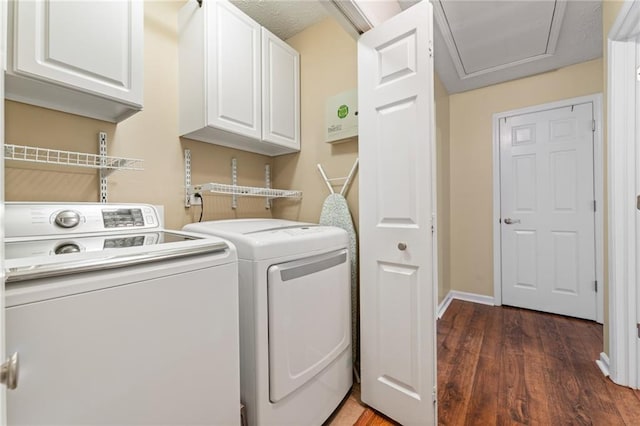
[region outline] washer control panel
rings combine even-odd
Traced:
[[[51,236],[92,233],[119,233],[128,231],[137,232],[144,230],[158,230],[162,224],[160,215],[154,206],[142,204],[71,203],[46,203],[6,202],[5,207],[5,224],[11,224],[6,226],[5,233],[5,238],[16,238],[38,236]]]
[[[126,209],[119,208],[115,209],[105,209],[102,211],[103,221],[105,228],[130,227],[140,227],[145,225],[142,209],[138,208],[132,208]]]

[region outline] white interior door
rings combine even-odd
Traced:
[[[502,304],[594,320],[596,315],[595,225],[593,104],[589,102],[576,105],[508,117],[500,120],[501,234],[502,244]]]
[[[4,150],[0,150],[0,284],[0,362],[5,359],[5,330],[4,307],[4,283],[5,279],[4,266],[4,222]],[[2,71],[6,71],[6,40],[7,4],[6,0],[0,0],[0,63]],[[0,426],[6,425],[6,390],[5,386],[0,385]],[[0,144],[4,146],[5,137],[4,134],[4,102],[0,102]],[[4,78],[0,78],[0,99],[4,99]]]
[[[640,390],[640,286],[637,284],[640,279],[640,272],[636,271],[636,307],[635,311],[636,319],[635,339],[636,371],[637,379],[636,377],[635,387]],[[635,134],[640,136],[640,120],[637,114],[640,110],[640,36],[635,41],[636,49],[636,94],[635,98],[636,102],[635,126],[636,126]],[[640,194],[640,175],[637,171],[640,170],[640,140],[636,139],[636,194]],[[636,214],[636,242],[640,241],[640,195],[636,205],[637,209]],[[640,261],[636,260],[636,268],[640,268]],[[636,250],[636,256],[640,256],[640,252]]]
[[[435,210],[433,112],[432,5],[424,1],[397,15],[362,35],[358,44],[359,139],[360,170],[361,348],[362,401],[402,424],[434,424],[436,420],[436,403],[435,286],[433,278],[432,214]]]

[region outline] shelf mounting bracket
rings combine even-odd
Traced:
[[[98,135],[99,150],[100,162],[99,177],[99,181],[100,203],[107,203],[108,199],[108,170],[106,169],[107,163],[107,136],[106,132],[99,132]]]

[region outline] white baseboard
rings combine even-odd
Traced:
[[[494,306],[495,305],[493,296],[482,295],[473,293],[464,292],[452,290],[450,293],[452,298],[454,299],[466,301],[476,303]]]
[[[438,318],[442,317],[452,301],[454,299],[466,301],[481,304],[493,306],[495,305],[494,296],[489,296],[472,293],[451,290],[439,305],[438,308]]]
[[[597,365],[598,366],[605,377],[609,377],[610,373],[609,366],[609,360],[608,355],[601,351],[600,355],[600,359],[599,359],[595,361]]]
[[[437,315],[438,313],[438,319],[442,318],[442,317],[446,311],[453,299],[451,293],[452,292],[449,292],[438,306]]]

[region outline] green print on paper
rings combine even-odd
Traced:
[[[343,105],[340,106],[337,111],[337,114],[340,119],[344,119],[348,114],[349,110],[348,106],[343,104]]]

